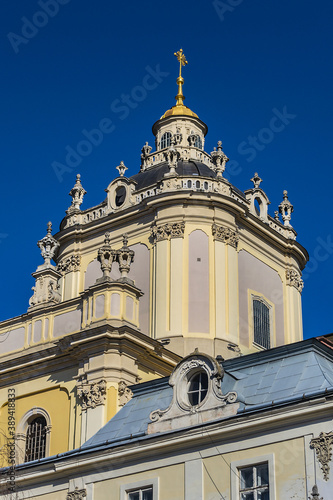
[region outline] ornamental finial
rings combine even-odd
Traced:
[[[49,266],[51,265],[51,260],[54,256],[57,250],[60,245],[58,241],[52,236],[52,223],[48,221],[47,226],[47,235],[43,238],[37,242],[37,244],[41,251],[42,256],[44,259],[44,265]]]
[[[178,58],[176,59],[180,62],[179,71],[179,76],[177,79],[178,89],[178,93],[176,97],[176,106],[183,106],[183,102],[185,98],[182,91],[182,86],[184,82],[184,80],[181,75],[182,67],[188,64],[188,61],[187,61],[182,49],[181,49],[177,52],[173,54]]]
[[[123,161],[122,161],[119,163],[121,164],[116,167],[117,171],[118,170],[120,178],[121,177],[123,177],[125,173],[128,168],[125,166]]]
[[[255,189],[260,187],[260,182],[261,184],[262,180],[259,176],[257,172],[255,172],[254,176],[250,180],[253,182],[254,186]]]
[[[285,226],[291,226],[290,222],[291,216],[292,211],[293,213],[293,206],[289,200],[288,197],[288,193],[285,189],[283,192],[283,200],[279,206],[279,212],[281,215]]]
[[[80,210],[80,207],[83,201],[83,198],[86,193],[85,189],[82,187],[81,180],[81,175],[77,174],[76,178],[76,182],[74,186],[69,193],[69,194],[72,198],[72,203],[67,212],[67,213],[71,213],[76,212]]]

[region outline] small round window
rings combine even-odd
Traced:
[[[117,188],[115,195],[115,203],[117,207],[121,206],[124,203],[126,195],[126,190],[125,186],[121,186]]]
[[[207,394],[208,388],[208,376],[205,371],[195,373],[190,379],[188,386],[188,396],[190,404],[193,406],[199,405],[205,398]]]

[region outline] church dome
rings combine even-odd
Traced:
[[[195,113],[189,108],[183,104],[179,105],[177,104],[163,114],[160,119],[169,118],[167,117],[176,116],[181,116],[179,115],[186,116],[190,116],[198,119],[198,115]]]

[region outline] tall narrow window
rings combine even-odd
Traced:
[[[239,469],[240,485],[240,500],[269,500],[269,482],[268,463],[264,463],[253,466]]]
[[[26,438],[25,457],[25,462],[27,462],[40,459],[45,457],[46,447],[46,437],[47,423],[45,417],[39,416],[31,420],[27,428]]]
[[[261,300],[253,299],[253,313],[254,335],[254,342],[260,346],[266,349],[270,349],[270,310],[268,306]]]
[[[194,146],[200,149],[202,149],[202,141],[199,135],[196,135],[195,142],[194,141]]]
[[[160,149],[164,149],[164,148],[172,146],[171,145],[171,133],[169,132],[167,132],[162,135],[160,145]]]

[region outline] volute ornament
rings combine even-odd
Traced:
[[[325,481],[329,480],[330,464],[329,466],[332,456],[333,432],[332,430],[330,433],[321,432],[318,438],[313,438],[310,442],[310,447],[315,449],[316,453],[317,459],[321,465],[321,469],[322,469]]]

